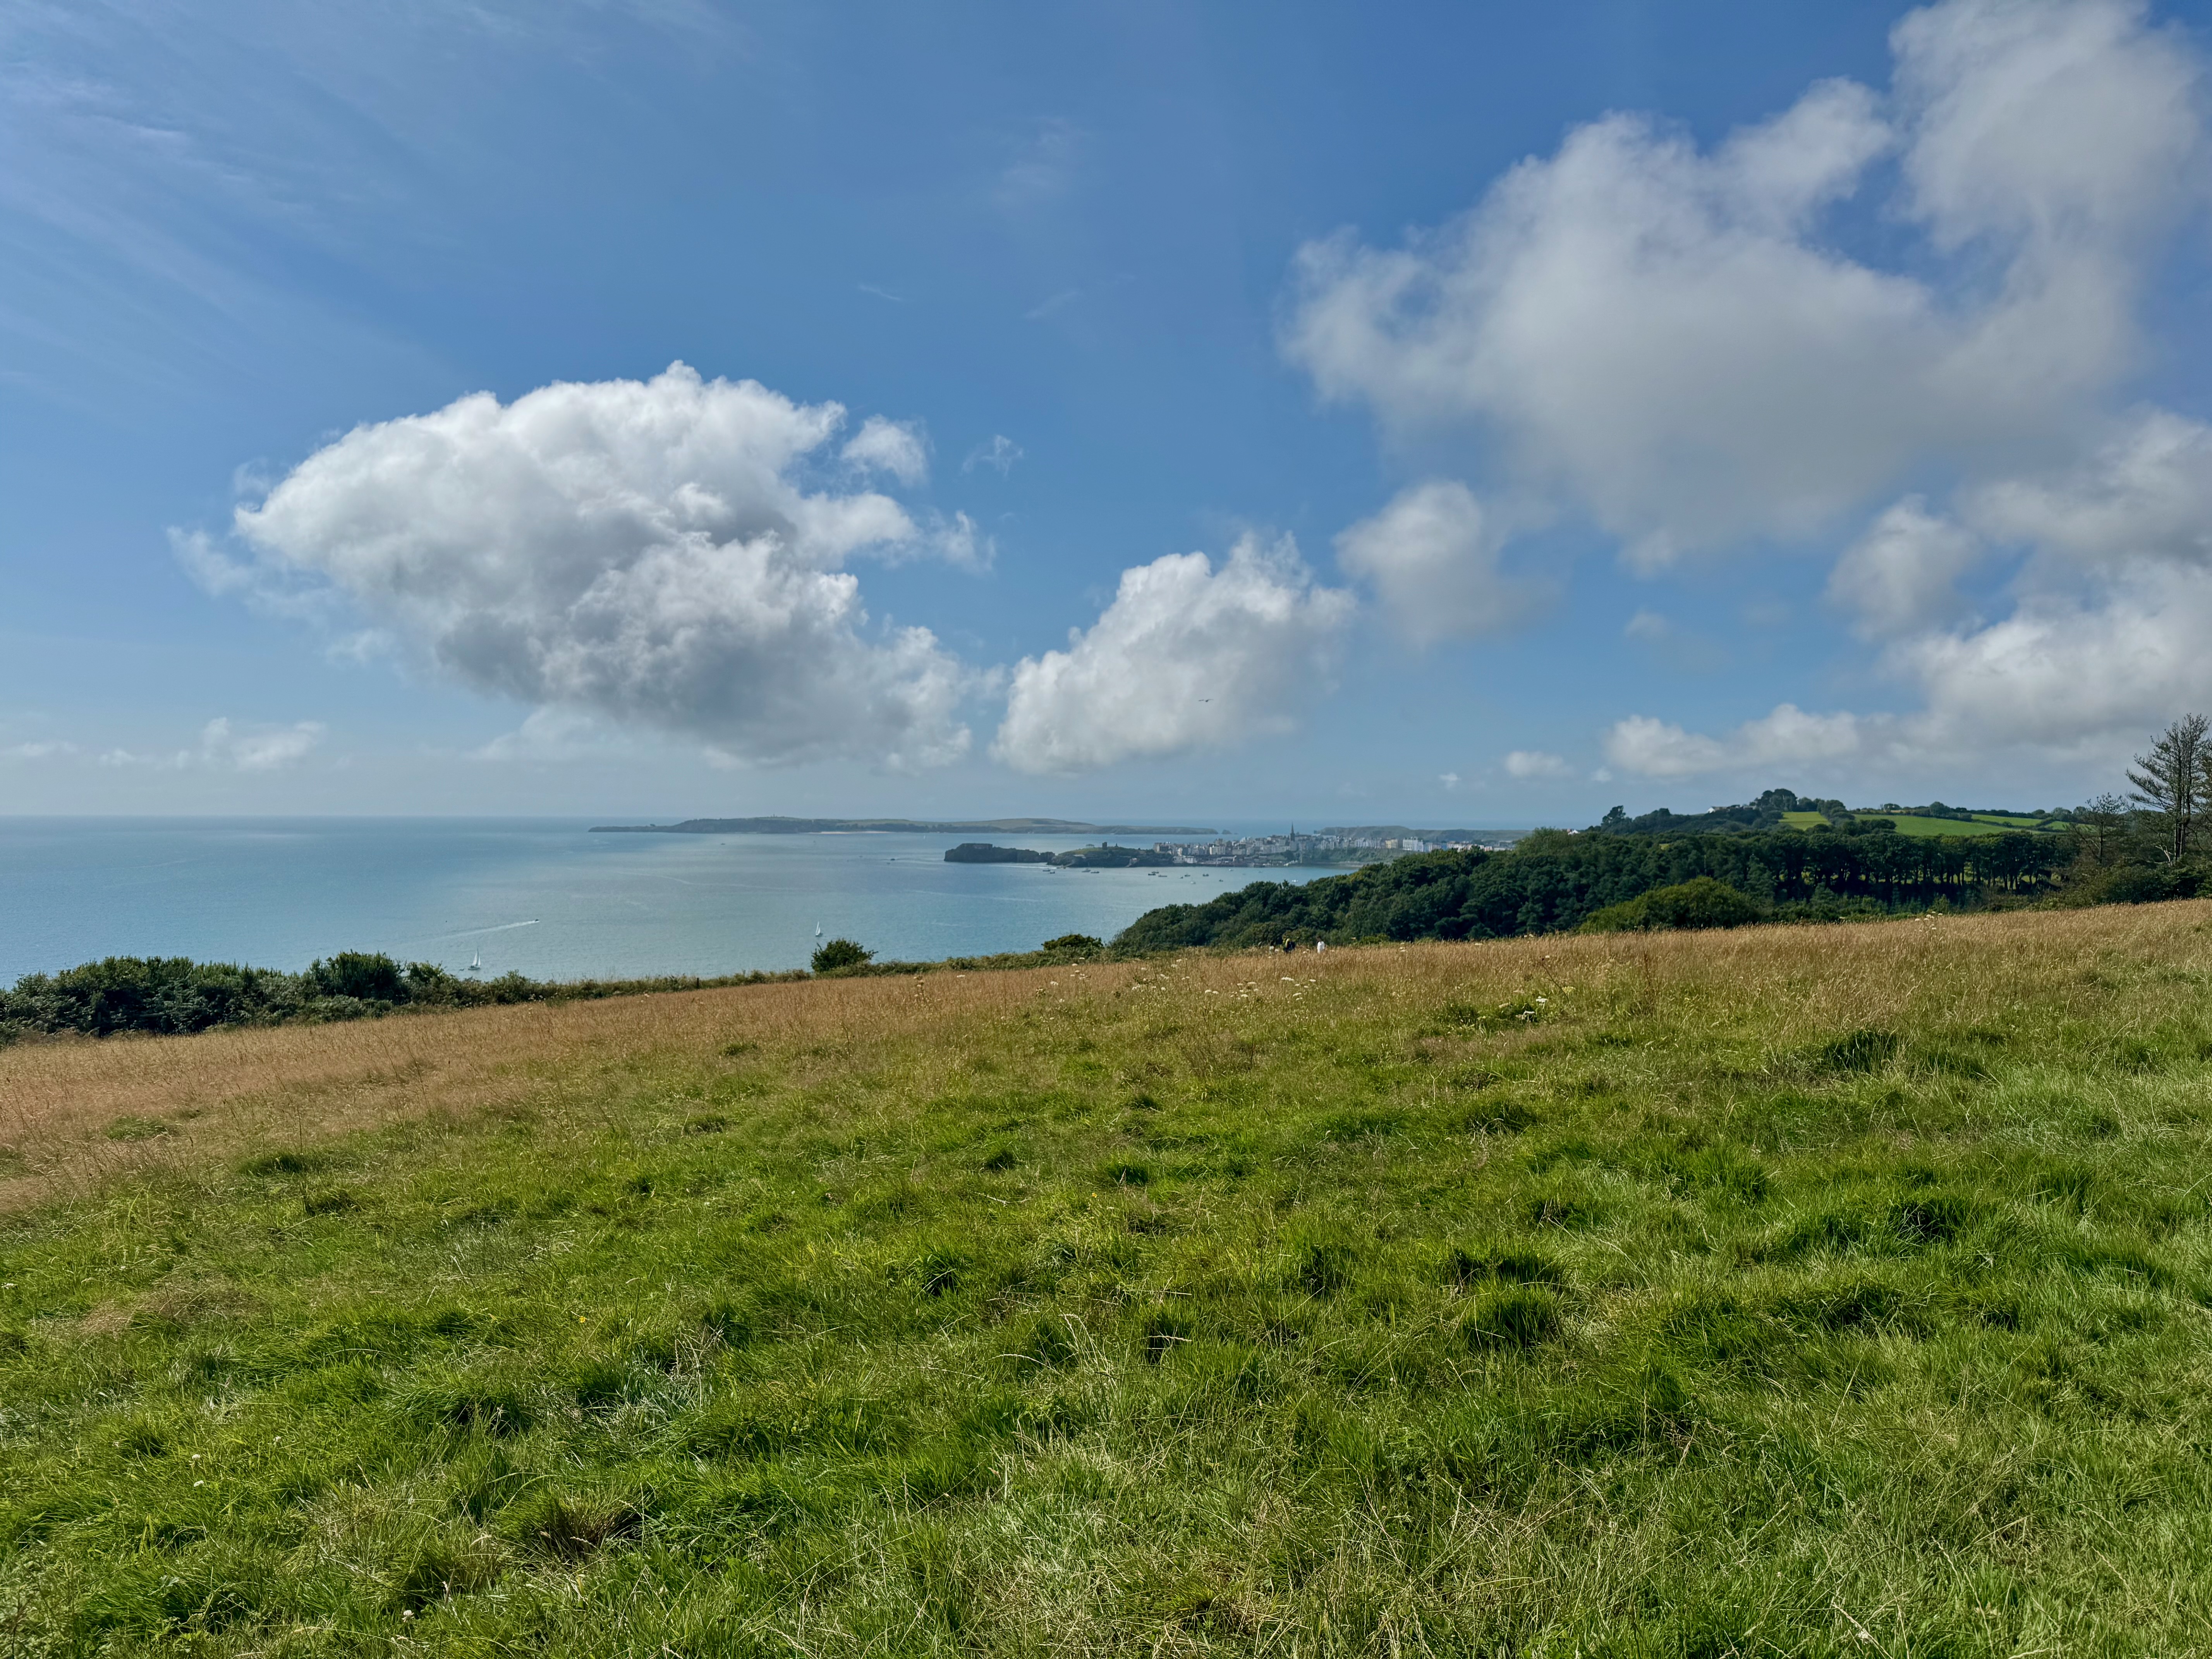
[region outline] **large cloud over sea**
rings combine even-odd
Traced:
[[[1606,738],[1610,764],[1662,777],[1850,758],[1942,765],[2015,744],[2046,753],[2102,750],[2212,693],[2212,654],[2187,647],[2212,617],[2212,501],[2206,428],[2174,411],[2130,406],[2125,387],[2146,361],[2141,302],[2177,228],[2206,203],[2204,65],[2193,43],[2136,0],[1942,0],[1897,24],[1887,87],[1824,80],[1778,115],[1705,148],[1663,119],[1608,114],[1502,175],[1462,216],[1382,248],[1341,234],[1302,251],[1284,344],[1327,398],[1364,404],[1393,441],[1465,463],[1465,525],[1578,517],[1617,538],[1629,568],[1654,576],[1691,557],[1781,554],[1846,541],[1829,592],[1918,707],[1897,714],[1809,714],[1787,703],[1722,737],[1700,736],[1647,713],[1623,719]],[[1417,570],[1425,593],[1488,592],[1498,580],[1499,538],[1470,532],[1360,555],[1386,600]],[[1416,635],[1493,629],[1496,605],[1401,605]],[[1972,572],[2005,571],[2000,608],[1967,603],[1959,582]]]
[[[1007,714],[993,747],[994,756],[1017,769],[1038,773],[1079,773],[1121,761],[1221,748],[1258,732],[1288,731],[1295,712],[1322,690],[1354,602],[1349,592],[1316,585],[1288,538],[1271,546],[1248,534],[1217,568],[1204,552],[1172,555],[1123,571],[1115,598],[1089,631],[1072,630],[1068,648],[1021,661],[1012,672]]]
[[[503,404],[488,392],[465,397],[434,412],[362,426],[316,452],[235,519],[235,534],[256,557],[244,566],[200,538],[181,544],[187,561],[210,586],[248,587],[281,603],[325,583],[438,670],[478,690],[697,738],[734,759],[776,763],[846,756],[918,767],[956,759],[970,743],[957,711],[973,677],[926,629],[874,626],[848,563],[860,555],[974,556],[974,534],[963,519],[927,526],[869,481],[880,474],[911,484],[926,474],[926,450],[914,429],[872,418],[833,456],[825,454],[847,420],[837,404],[801,404],[751,381],[708,380],[680,362],[650,380],[552,384]]]
[[[483,392],[430,413],[362,426],[315,453],[234,519],[235,538],[253,556],[241,562],[205,537],[179,537],[179,555],[204,585],[297,614],[342,599],[390,640],[468,687],[536,707],[523,731],[484,752],[550,752],[544,735],[586,720],[700,738],[714,758],[765,763],[853,757],[906,769],[952,762],[970,747],[961,705],[1001,678],[964,665],[926,629],[872,625],[849,562],[933,554],[969,566],[981,562],[974,528],[962,515],[926,526],[873,481],[916,485],[927,477],[927,444],[917,428],[872,416],[839,447],[847,414],[837,404],[799,404],[752,381],[708,380],[680,362],[650,380],[552,384],[504,404]],[[1216,568],[1203,553],[1170,556],[1123,572],[1117,598],[1089,632],[1012,670],[1007,712],[992,752],[1017,770],[1063,774],[1225,745],[1256,732],[1281,730],[1321,687],[1353,604],[1349,593],[1315,586],[1292,546],[1245,540]]]

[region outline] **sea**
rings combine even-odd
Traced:
[[[1101,837],[865,833],[792,836],[589,833],[595,820],[532,818],[0,818],[0,983],[112,955],[176,956],[295,970],[343,950],[376,951],[490,976],[514,971],[540,980],[722,974],[802,967],[822,938],[850,937],[885,959],[920,960],[1025,950],[1069,932],[1109,938],[1148,909],[1206,900],[1258,880],[1308,880],[1328,871],[1213,868],[1085,872],[1040,866],[945,864],[945,849],[969,839],[1063,851]],[[1224,823],[1224,833],[1258,833],[1260,828]]]

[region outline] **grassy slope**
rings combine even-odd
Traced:
[[[1970,821],[1906,814],[1887,813],[1869,810],[1861,812],[1862,817],[1887,818],[1893,822],[1899,834],[1911,836],[1980,836],[1996,834],[2008,829],[2033,830],[2045,820],[1978,814]],[[1783,813],[1783,822],[1790,826],[1807,830],[1825,824],[1828,820],[1816,811]]]
[[[2004,819],[1984,815],[1969,821],[1911,815],[1879,814],[1893,820],[1900,835],[1923,836],[1986,836],[2011,830],[2034,830],[2039,821],[2029,819]]]
[[[0,1131],[16,1166],[0,1237],[0,1620],[12,1653],[130,1650],[173,1637],[191,1651],[576,1653],[941,1651],[2185,1654],[2212,1641],[2212,1368],[2209,1364],[2212,905],[2183,904],[1824,930],[1559,939],[800,985],[401,1021],[0,1052]]]

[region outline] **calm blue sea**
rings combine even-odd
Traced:
[[[377,951],[459,969],[478,957],[487,975],[514,970],[542,978],[724,973],[804,966],[816,933],[854,938],[888,958],[920,959],[1025,949],[1069,931],[1109,936],[1156,905],[1200,901],[1258,879],[1308,879],[1315,873],[1249,870],[1083,872],[1028,866],[945,865],[942,852],[967,836],[702,836],[586,834],[591,820],[0,818],[0,982],[110,955],[179,955],[292,969],[343,949]],[[1081,839],[999,836],[1000,842],[1060,850]]]

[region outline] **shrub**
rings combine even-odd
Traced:
[[[874,953],[854,941],[841,938],[829,940],[813,952],[811,961],[811,969],[817,975],[864,966],[872,960]]]
[[[1581,931],[1596,933],[1646,930],[1698,929],[1742,926],[1764,919],[1766,909],[1754,899],[1715,878],[1700,876],[1687,882],[1658,889],[1638,897],[1597,911],[1583,923]]]
[[[307,975],[314,990],[323,995],[349,998],[365,1002],[402,1003],[409,994],[401,966],[388,956],[380,953],[346,951],[313,963]]]
[[[2200,872],[2184,866],[2120,866],[2086,880],[2069,884],[2062,902],[2070,906],[2117,903],[2140,904],[2198,896],[2204,884]]]

